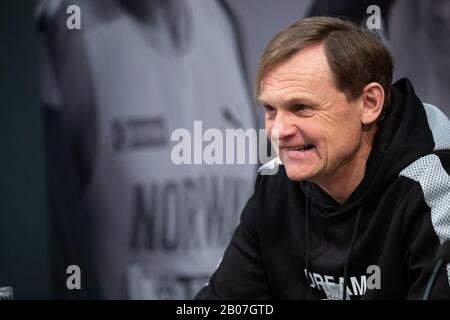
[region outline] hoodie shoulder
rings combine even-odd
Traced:
[[[434,230],[441,243],[450,238],[450,209],[448,204],[450,203],[450,150],[438,150],[415,161],[401,172],[400,176],[408,178],[418,183],[420,187],[423,199],[428,207],[430,208],[431,218]],[[448,270],[450,280],[450,267]]]
[[[423,103],[429,127],[432,133],[433,138],[434,142],[434,150],[450,150],[450,121],[443,112],[433,105],[427,103]]]
[[[401,171],[399,175],[410,179],[420,183],[425,194],[431,189],[440,188],[435,192],[450,190],[450,121],[443,112],[433,105],[425,103],[423,105],[425,110],[428,124],[433,137],[434,145],[432,152],[417,159]]]

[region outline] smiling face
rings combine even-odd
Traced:
[[[278,129],[279,139],[279,156],[283,163],[289,178],[296,181],[307,180],[323,185],[335,180],[344,182],[352,177],[356,168],[364,165],[370,151],[364,142],[361,118],[364,110],[364,102],[360,97],[349,102],[344,93],[336,88],[329,65],[326,58],[323,44],[319,44],[304,49],[268,72],[261,81],[259,101],[266,108],[265,123],[269,138],[274,134],[274,129]]]

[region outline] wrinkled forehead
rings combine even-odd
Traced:
[[[260,85],[260,94],[257,100],[262,103],[270,103],[271,99],[276,101],[289,99],[289,95],[304,95],[308,96],[323,95],[325,90],[329,90],[330,86],[334,87],[332,75],[324,50],[323,45],[316,45],[304,49],[297,53],[287,60],[275,66],[268,71],[262,79]]]

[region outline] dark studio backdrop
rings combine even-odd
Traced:
[[[39,95],[39,45],[35,30],[34,19],[35,2],[26,0],[0,2],[0,93],[0,148],[0,258],[0,287],[13,286],[16,299],[47,299],[51,297],[50,284],[48,225],[48,215],[46,203],[46,190],[43,128]]]

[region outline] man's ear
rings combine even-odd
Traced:
[[[375,122],[378,118],[382,112],[384,103],[385,93],[383,87],[379,83],[375,82],[371,82],[363,88],[362,98],[363,106],[361,116],[361,123],[364,125],[369,125]]]

